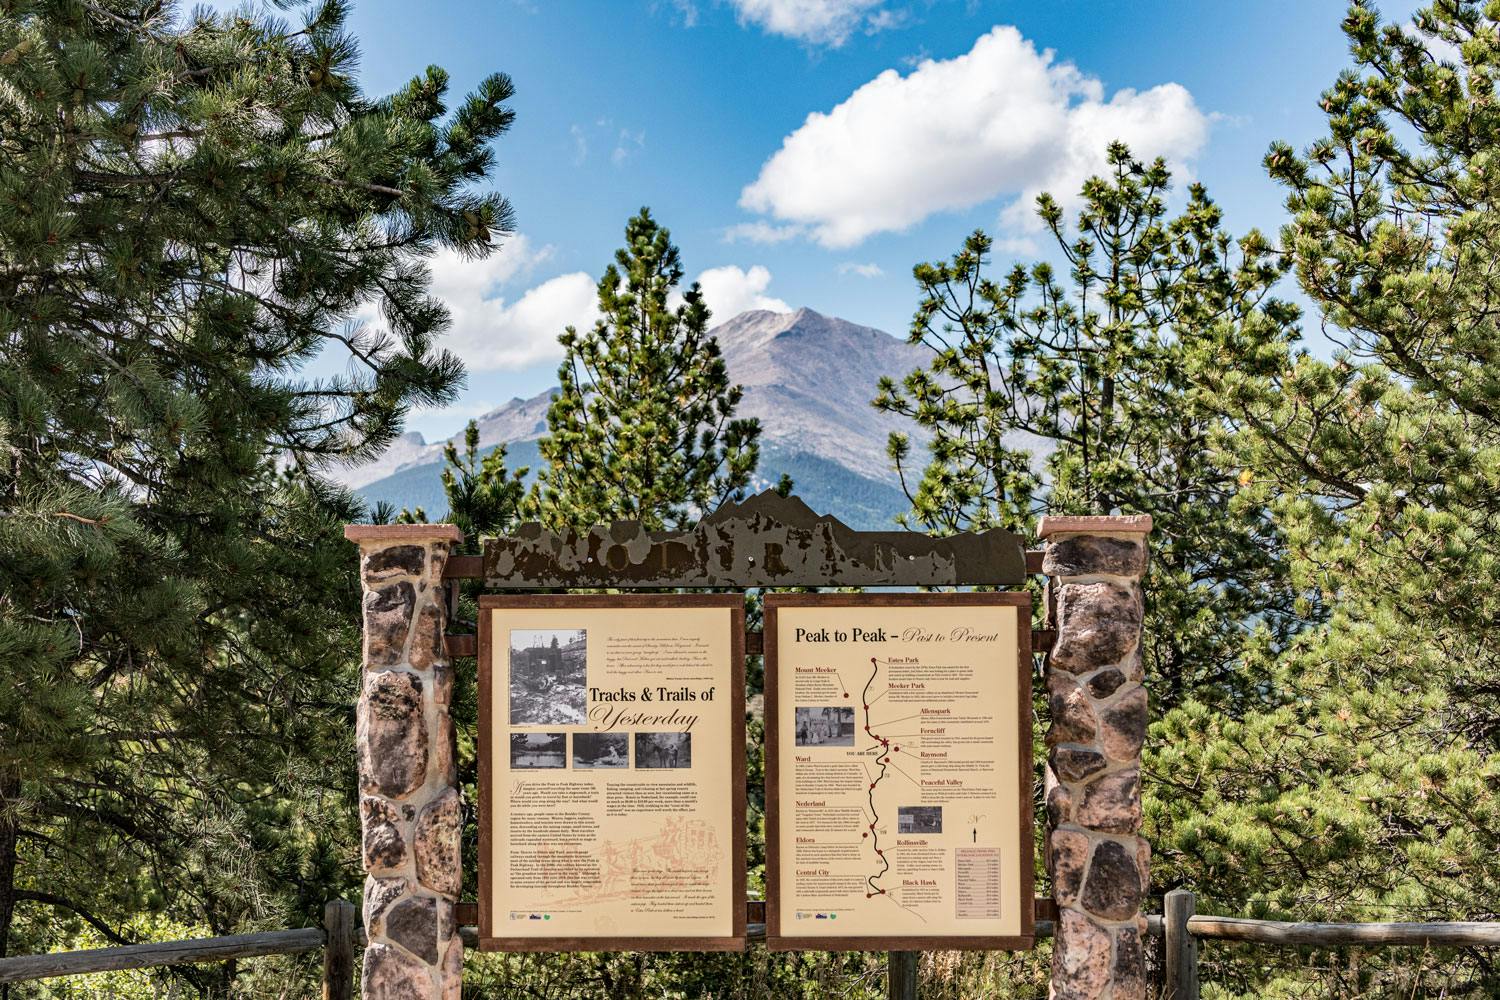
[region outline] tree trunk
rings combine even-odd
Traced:
[[[16,888],[15,884],[19,822],[20,781],[16,774],[0,774],[0,959],[8,955],[9,940],[16,900]],[[0,1000],[9,1000],[9,985],[0,985]]]

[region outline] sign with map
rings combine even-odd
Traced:
[[[479,631],[480,948],[501,951],[742,950],[745,943],[745,789],[743,599],[737,595],[481,596]]]
[[[770,594],[765,597],[767,915],[768,945],[773,950],[892,950],[1029,948],[1033,940],[1032,756],[1030,685],[1030,596],[1022,593],[944,593],[940,594]]]

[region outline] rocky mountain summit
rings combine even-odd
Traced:
[[[890,527],[893,516],[908,507],[886,454],[887,437],[894,430],[915,431],[907,421],[878,412],[870,405],[881,375],[901,376],[929,362],[930,353],[881,331],[803,308],[791,313],[750,310],[714,328],[732,380],[745,388],[738,415],[759,418],[762,428],[761,485],[777,481],[783,472],[793,476],[799,496],[821,512],[834,513],[854,528]],[[423,506],[432,517],[444,509],[438,476],[442,460],[442,442],[428,444],[418,434],[407,434],[375,461],[342,470],[338,477],[372,501],[385,500],[397,506]],[[506,442],[513,465],[537,465],[535,441],[546,432],[546,410],[554,387],[527,399],[517,398],[477,419],[482,447]]]

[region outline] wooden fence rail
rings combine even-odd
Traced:
[[[340,900],[327,903],[324,913],[325,927],[273,931],[6,958],[0,959],[0,984],[21,982],[94,973],[213,962],[278,954],[294,954],[325,949],[324,1000],[347,1000],[352,994],[356,926],[353,904]]]
[[[1383,946],[1500,947],[1500,922],[1382,923],[1325,923],[1277,921],[1195,915],[1196,895],[1186,890],[1167,892],[1163,915],[1147,915],[1148,935],[1166,938],[1165,1000],[1199,1000],[1198,939],[1213,939],[1282,946]],[[356,950],[365,937],[356,923],[356,907],[347,901],[332,900],[324,908],[324,927],[275,931],[0,959],[0,984],[105,972],[324,950],[323,1000],[348,1000],[352,997]],[[918,952],[892,952],[888,973],[888,994],[891,1000],[915,999]],[[751,917],[746,934],[753,941],[765,940],[764,904],[756,899],[746,905]],[[1054,935],[1054,921],[1039,917],[1034,924],[1038,939]],[[459,931],[469,948],[477,944],[477,927],[465,924]],[[1039,912],[1051,900],[1038,900]]]
[[[203,963],[279,954],[293,954],[324,948],[324,932],[316,927],[232,935],[212,938],[153,943],[7,958],[0,961],[0,983],[12,983],[49,978],[184,964]]]
[[[1212,939],[1289,947],[1500,947],[1500,922],[1399,922],[1331,923],[1282,921],[1195,915],[1196,895],[1184,889],[1166,893],[1161,929],[1166,938],[1165,1000],[1199,1000],[1198,939]]]
[[[1334,947],[1339,946],[1500,947],[1500,922],[1408,922],[1339,924],[1333,923],[1265,921],[1227,917],[1194,916],[1187,923],[1187,931],[1196,937],[1280,945]]]

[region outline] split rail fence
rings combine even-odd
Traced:
[[[1196,915],[1196,895],[1183,889],[1166,893],[1164,915],[1148,915],[1148,934],[1166,939],[1162,1000],[1199,1000],[1199,942],[1216,940],[1289,947],[1500,947],[1500,922],[1312,923]],[[0,985],[104,972],[204,963],[323,950],[323,1000],[349,1000],[353,995],[355,954],[363,939],[354,904],[339,899],[325,904],[323,928],[305,928],[0,959]],[[893,1000],[916,1000],[919,952],[891,952],[888,965],[888,996]],[[754,899],[747,904],[747,935],[752,941],[765,939],[764,903]],[[1053,935],[1051,900],[1038,898],[1036,932],[1039,938]],[[461,932],[468,946],[475,945],[474,903],[460,904]]]

